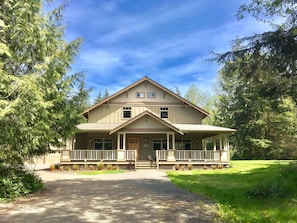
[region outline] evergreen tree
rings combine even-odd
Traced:
[[[82,83],[83,76],[79,73],[70,74],[71,63],[81,43],[81,38],[68,43],[63,39],[64,27],[62,23],[62,14],[65,3],[48,14],[42,13],[42,0],[25,0],[21,1],[13,0],[2,0],[0,4],[1,11],[0,18],[0,62],[0,124],[1,128],[0,135],[0,155],[7,165],[23,166],[25,161],[33,156],[46,153],[50,145],[61,146],[60,139],[65,139],[74,133],[76,124],[80,122],[82,118],[79,114],[82,109],[83,103],[76,103],[74,99],[80,96],[75,93],[73,86]],[[85,94],[83,87],[78,94]]]
[[[213,116],[216,110],[214,106],[215,99],[216,98],[206,91],[199,90],[197,86],[194,84],[192,84],[186,93],[185,98],[189,101],[198,106],[204,109],[211,114],[210,115],[210,116],[204,119],[203,120],[203,124],[207,124],[212,125],[214,121]]]

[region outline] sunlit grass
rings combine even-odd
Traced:
[[[117,170],[106,170],[86,171],[81,172],[78,174],[87,175],[93,175],[108,174],[115,174],[124,173],[125,171],[126,170],[119,169]]]
[[[290,161],[232,161],[231,168],[213,170],[177,171],[168,172],[171,181],[180,187],[199,194],[203,194],[219,204],[221,220],[225,222],[297,222],[297,172],[293,170],[288,172],[286,177],[281,174],[283,169],[289,165]],[[258,187],[260,192],[270,192],[267,197],[259,196],[252,196],[258,193]],[[284,192],[285,196],[282,196]]]

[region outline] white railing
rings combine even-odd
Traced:
[[[227,151],[223,151],[203,150],[174,150],[174,154],[176,162],[177,161],[181,161],[185,160],[190,161],[190,160],[195,161],[219,161],[222,159],[222,160],[227,161],[229,160],[228,152]],[[157,156],[160,161],[167,160],[168,152],[168,150],[157,150],[156,153],[159,153],[155,155]],[[224,158],[223,159],[222,158],[222,154],[224,154]]]
[[[136,156],[136,150],[124,150],[125,152],[125,159],[129,161],[134,160],[135,160]]]
[[[156,150],[156,152],[157,154],[158,152],[158,156],[156,153],[156,157],[158,157],[159,160],[167,160],[168,152],[168,150]]]
[[[135,160],[136,152],[135,150],[71,150],[70,153],[70,160],[73,161],[97,161],[101,160],[108,161],[112,161],[117,160],[118,155],[118,151],[124,151],[124,157],[122,157],[123,159],[130,160]]]

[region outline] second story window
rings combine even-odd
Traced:
[[[131,107],[123,107],[123,118],[131,118]]]
[[[160,110],[160,117],[163,118],[168,118],[169,117],[168,114],[168,107],[161,107]]]

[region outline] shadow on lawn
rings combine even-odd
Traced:
[[[100,178],[57,180],[46,183],[46,189],[38,193],[11,203],[0,210],[0,222],[95,222],[213,222],[213,218],[217,215],[213,212],[214,205],[202,197],[179,189],[174,185],[167,181],[162,180],[140,179],[114,180],[101,180]]]

